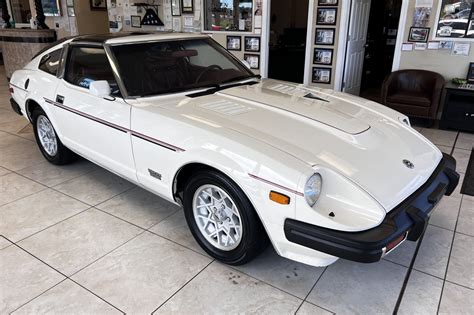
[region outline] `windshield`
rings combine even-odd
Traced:
[[[129,96],[148,96],[175,92],[179,92],[202,87],[216,87],[221,84],[251,77],[254,75],[244,66],[234,58],[223,48],[209,38],[198,39],[152,42],[112,46],[111,49],[116,59],[119,72]]]

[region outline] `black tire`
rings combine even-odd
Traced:
[[[49,122],[49,119],[44,111],[40,108],[36,108],[32,113],[31,117],[34,131],[35,138],[38,146],[41,152],[47,161],[53,164],[58,165],[62,165],[67,164],[75,160],[76,156],[74,153],[64,146],[57,135],[56,131],[53,128],[57,143],[57,151],[55,155],[51,155],[46,151],[41,142],[39,138],[37,123],[38,123],[38,118],[42,116],[46,118]]]
[[[187,223],[194,237],[200,246],[212,257],[224,263],[231,265],[241,265],[247,263],[261,253],[268,243],[268,238],[259,218],[251,203],[242,190],[231,180],[226,176],[219,172],[212,170],[203,170],[195,174],[186,184],[184,190],[184,199],[183,201],[184,211]],[[204,185],[214,185],[225,191],[231,197],[239,211],[242,223],[243,231],[242,237],[238,246],[231,250],[221,250],[211,244],[201,232],[194,218],[193,207],[193,201],[194,195],[198,188]]]

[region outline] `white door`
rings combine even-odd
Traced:
[[[72,45],[69,49],[65,75],[58,85],[54,99],[48,102],[53,105],[58,126],[62,133],[64,144],[94,162],[110,170],[123,176],[132,181],[136,181],[136,172],[132,152],[130,133],[130,106],[120,96],[104,98],[90,94],[88,87],[90,82],[98,80],[107,80],[111,86],[113,91],[117,89],[113,73],[103,48]]]
[[[364,60],[368,26],[370,10],[371,0],[352,0],[349,28],[344,75],[344,81],[343,91],[350,94],[359,95],[361,86],[361,82]]]

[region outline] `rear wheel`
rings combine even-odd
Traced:
[[[44,157],[52,164],[61,165],[68,163],[75,159],[75,154],[63,145],[57,135],[51,122],[43,110],[39,108],[36,108],[31,115],[32,119],[35,138],[39,148]]]
[[[206,252],[216,259],[228,264],[235,265],[244,264],[258,255],[267,243],[267,237],[260,221],[252,205],[241,189],[227,177],[219,172],[210,170],[211,171],[201,171],[193,176],[188,182],[184,191],[184,206],[185,216],[189,227],[195,239]]]

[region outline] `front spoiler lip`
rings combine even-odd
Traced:
[[[348,232],[333,230],[291,219],[286,219],[284,226],[285,236],[289,241],[324,253],[354,261],[367,263],[379,261],[384,256],[387,245],[405,233],[405,239],[412,241],[418,240],[426,229],[430,214],[443,195],[450,195],[457,186],[459,179],[459,174],[455,172],[456,163],[455,159],[443,153],[443,157],[438,166],[425,184],[396,207],[390,211],[380,225],[369,230],[358,232]]]

